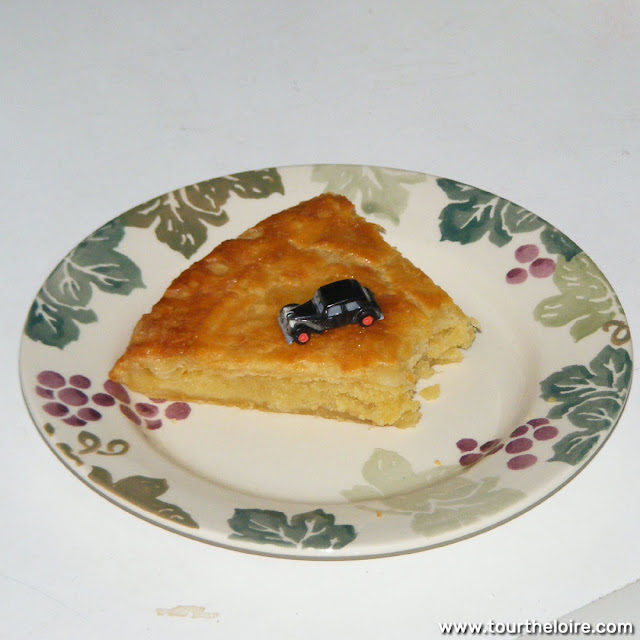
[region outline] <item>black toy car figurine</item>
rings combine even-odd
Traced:
[[[308,343],[312,333],[321,333],[327,330],[349,324],[359,323],[366,328],[384,317],[371,291],[354,279],[346,279],[321,286],[309,301],[302,304],[290,304],[283,306],[279,314],[278,323],[288,343],[296,342],[300,344]]]

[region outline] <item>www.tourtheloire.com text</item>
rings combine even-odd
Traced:
[[[527,635],[533,634],[548,635],[633,635],[635,631],[634,624],[629,622],[617,622],[599,623],[577,622],[572,620],[564,621],[539,622],[534,620],[526,620],[519,622],[501,622],[491,621],[480,623],[439,623],[440,632],[444,635],[504,635],[508,634]]]

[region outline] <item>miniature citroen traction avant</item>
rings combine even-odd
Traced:
[[[287,304],[279,312],[278,323],[288,343],[304,344],[309,341],[312,333],[319,333],[348,324],[357,324],[367,327],[384,317],[371,291],[354,279],[348,279],[326,284],[318,289],[310,301],[300,304]]]

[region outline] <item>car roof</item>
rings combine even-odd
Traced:
[[[324,304],[327,305],[339,303],[354,299],[361,299],[365,296],[362,285],[356,280],[352,279],[346,279],[325,285],[319,288],[318,292]]]

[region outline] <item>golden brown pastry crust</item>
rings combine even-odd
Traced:
[[[353,205],[343,196],[325,194],[265,219],[235,239],[224,242],[176,278],[153,309],[138,321],[127,349],[110,373],[110,377],[150,396],[153,389],[136,387],[136,371],[144,370],[161,380],[195,371],[213,371],[230,375],[286,376],[306,380],[357,380],[366,377],[372,385],[411,387],[415,381],[415,368],[425,353],[416,349],[430,336],[443,336],[455,329],[462,333],[453,345],[444,340],[442,348],[469,347],[474,334],[467,318],[442,289],[381,238],[382,228],[357,216]],[[367,329],[353,324],[315,336],[307,345],[287,344],[276,321],[282,305],[308,301],[319,286],[346,278],[354,278],[372,290],[385,317]]]

